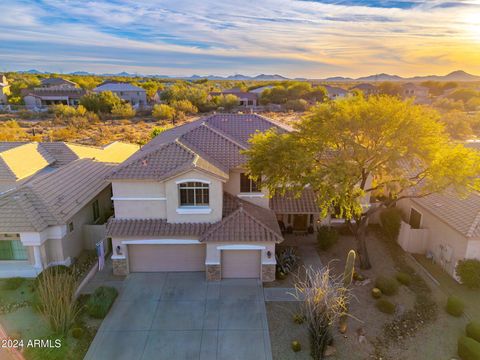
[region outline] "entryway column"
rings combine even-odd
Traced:
[[[35,268],[40,269],[38,270],[43,270],[43,265],[41,257],[41,251],[40,246],[33,246],[34,253],[34,257],[35,265],[34,263]]]

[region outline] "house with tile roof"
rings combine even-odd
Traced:
[[[466,196],[462,196],[452,189],[448,189],[441,193],[437,193],[421,198],[402,199],[397,205],[404,213],[404,222],[402,223],[398,240],[403,249],[412,253],[425,254],[442,267],[448,273],[456,279],[455,269],[459,260],[468,259],[480,259],[480,193],[474,190]],[[465,142],[465,146],[480,151],[479,143],[474,141]]]
[[[24,277],[34,277],[46,267],[54,265],[71,265],[84,249],[95,249],[95,244],[104,238],[105,221],[112,215],[111,186],[105,179],[112,171],[117,164],[97,161],[85,158],[73,161],[57,169],[40,175],[13,190],[0,194],[0,278],[17,276]],[[88,226],[100,226],[97,232],[98,236],[84,236]],[[49,162],[52,158],[46,157],[44,161]]]
[[[107,236],[111,238],[114,251],[112,257],[114,273],[124,275],[131,272],[180,271],[205,271],[208,280],[218,280],[224,278],[258,278],[264,281],[272,281],[275,277],[275,246],[283,241],[279,220],[285,221],[284,226],[295,226],[295,230],[304,232],[314,225],[319,215],[319,210],[315,203],[313,193],[308,191],[300,198],[289,196],[269,198],[267,191],[261,184],[250,179],[245,172],[246,158],[242,151],[250,146],[248,140],[257,131],[263,131],[274,128],[281,132],[291,131],[286,127],[256,114],[216,114],[163,132],[113,171],[108,178],[112,184],[115,216],[107,222]]]
[[[120,163],[129,157],[139,149],[137,145],[118,142],[114,142],[103,147],[88,146],[64,142],[0,142],[0,194],[13,189],[33,179],[38,176],[51,172],[75,160],[88,158],[103,162]]]
[[[93,89],[93,91],[98,93],[108,91],[110,91],[115,94],[120,98],[128,102],[135,107],[142,107],[147,105],[146,91],[142,88],[129,83],[121,82],[104,82],[104,83]]]

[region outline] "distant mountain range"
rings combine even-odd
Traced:
[[[356,78],[343,77],[339,76],[322,79],[314,79],[319,81],[334,82],[372,82],[395,81],[480,81],[480,76],[470,74],[462,70],[458,70],[443,76],[437,75],[433,75],[409,77],[403,77],[396,75],[392,75],[383,73]],[[113,76],[130,77],[151,77],[167,79],[174,79],[197,80],[205,79],[212,80],[241,80],[272,81],[292,80],[279,74],[262,74],[255,76],[250,76],[239,74],[231,75],[226,77],[214,75],[203,76],[197,75],[187,76],[150,75],[134,74],[124,72],[108,74],[98,74],[81,71],[68,73],[71,75],[83,76],[88,75]],[[19,71],[19,73],[36,74],[50,74],[47,72],[43,72],[33,69],[25,71]],[[296,78],[295,80],[309,80],[305,78]]]

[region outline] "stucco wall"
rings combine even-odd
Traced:
[[[245,171],[240,169],[236,169],[229,173],[229,180],[225,183],[224,188],[225,191],[233,195],[238,196],[243,200],[248,201],[257,205],[265,208],[269,208],[268,190],[266,188],[262,188],[262,193],[240,193],[240,174]],[[258,196],[262,194],[264,196]]]
[[[106,221],[108,216],[110,215],[111,204],[110,187],[106,187],[99,195],[94,198],[68,221],[66,225],[67,227],[67,233],[58,246],[63,246],[63,260],[67,260],[69,258],[77,257],[85,247],[85,244],[83,240],[83,224],[94,224],[92,203],[98,199],[100,212],[100,219],[99,223]],[[68,232],[68,223],[73,221],[74,229],[72,232]]]
[[[193,170],[168,180],[165,184],[167,217],[167,221],[171,223],[178,223],[191,222],[195,223],[202,222],[208,222],[213,223],[221,220],[222,216],[223,196],[223,183],[219,180],[198,171]],[[186,180],[200,180],[209,182],[209,207],[212,211],[207,214],[182,214],[178,213],[179,205],[178,182]]]
[[[166,212],[166,202],[165,185],[163,182],[145,181],[114,181],[112,184],[115,212],[115,218],[160,218],[164,219],[167,217]]]
[[[458,260],[464,259],[466,255],[468,240],[461,234],[435,216],[426,209],[415,203],[411,199],[406,199],[399,202],[398,206],[403,210],[407,217],[407,222],[412,207],[422,214],[421,224],[421,228],[429,229],[429,234],[426,246],[426,251],[431,253],[438,264],[444,268],[447,272],[453,276],[455,272],[455,266]],[[445,259],[445,256],[442,257],[442,249],[451,249],[452,256],[451,259]],[[444,250],[443,254],[447,253],[451,250]]]

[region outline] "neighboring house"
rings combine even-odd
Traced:
[[[248,108],[254,108],[259,105],[258,104],[258,94],[250,92],[245,92],[238,89],[232,89],[228,90],[225,90],[221,92],[214,92],[210,93],[210,96],[214,96],[227,95],[231,94],[237,97],[239,101],[239,107]]]
[[[5,75],[4,74],[0,74],[0,104],[7,104],[8,100],[7,96],[10,95],[10,85]]]
[[[128,102],[135,107],[142,107],[147,105],[146,92],[143,88],[133,85],[129,83],[117,82],[106,82],[92,90],[98,93],[108,91],[110,91],[115,94],[120,98]]]
[[[34,277],[46,267],[54,265],[71,265],[84,249],[95,249],[96,242],[103,240],[104,224],[112,213],[111,188],[105,178],[115,168],[115,164],[98,162],[90,159],[80,159],[52,172],[40,176],[12,191],[0,195],[0,277]],[[99,227],[98,231],[89,231],[90,237],[84,234],[93,228]]]
[[[269,200],[267,190],[261,186],[261,182],[252,181],[245,173],[246,158],[241,151],[250,147],[248,140],[255,132],[276,128],[282,132],[290,130],[258,115],[216,114],[161,133],[116,169],[109,178],[112,183],[115,216],[107,223],[107,236],[111,237],[114,251],[112,255],[114,274],[126,274],[131,272],[180,271],[206,271],[207,280],[217,280],[224,278],[259,278],[263,281],[272,281],[275,277],[275,246],[283,240],[278,220],[290,217],[293,226],[304,231],[319,214],[309,194],[299,199],[288,197]]]
[[[429,97],[429,88],[425,87],[412,83],[406,83],[402,85],[402,90],[401,94],[404,99],[412,98],[416,104],[429,104],[431,101]]]
[[[374,95],[379,93],[379,89],[375,86],[369,83],[362,83],[356,85],[351,88],[350,87],[350,92],[355,91],[353,90],[358,90],[360,91],[366,96]]]
[[[52,86],[50,87],[45,87],[35,88],[32,90],[27,89],[21,92],[24,94],[23,99],[25,104],[28,109],[35,109],[57,104],[61,104],[73,106],[77,106],[79,104],[80,98],[86,94],[85,90],[80,88],[61,86]]]
[[[414,253],[426,254],[442,267],[446,272],[455,278],[455,269],[459,260],[470,258],[480,259],[480,194],[476,192],[472,193],[466,198],[461,197],[455,192],[450,190],[440,194],[433,194],[424,198],[401,200],[397,206],[405,213],[407,222],[402,223],[399,238],[399,242],[405,250]]]
[[[38,176],[52,171],[69,163],[79,159],[89,158],[104,162],[121,163],[140,148],[137,145],[115,142],[104,147],[98,147],[81,145],[62,142],[0,142],[0,194],[13,189]]]
[[[326,89],[329,99],[334,100],[339,98],[343,98],[347,96],[349,92],[346,90],[342,88],[328,85],[321,85]]]
[[[43,88],[64,88],[62,89],[78,88],[78,85],[74,82],[61,78],[51,77],[53,78],[48,78],[41,80],[41,82],[40,86]]]
[[[253,93],[258,95],[256,96],[260,96],[265,90],[270,89],[274,87],[273,85],[266,85],[268,86],[263,86],[253,89],[248,92]]]

